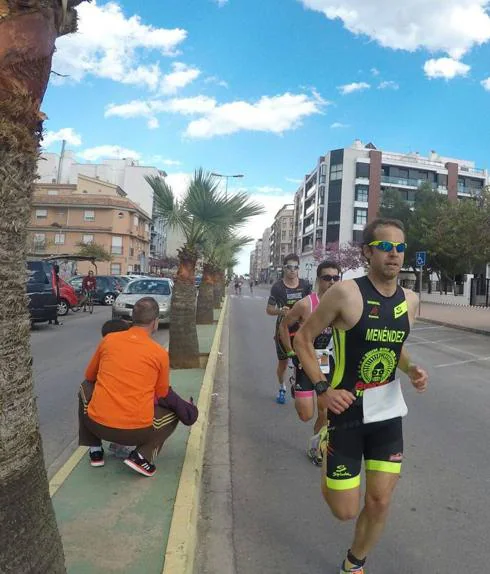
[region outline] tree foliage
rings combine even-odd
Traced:
[[[80,242],[77,245],[79,248],[77,255],[93,258],[96,261],[111,261],[112,257],[110,253],[101,245],[97,243],[93,242],[88,244]]]
[[[333,261],[339,265],[343,274],[349,271],[357,269],[364,266],[365,262],[359,245],[353,242],[343,243],[336,242],[332,243],[322,244],[319,243],[315,249],[313,255],[314,260],[318,264],[325,260]]]

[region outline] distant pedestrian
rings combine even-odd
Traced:
[[[254,280],[252,279],[250,279],[249,284],[250,289],[250,293],[253,294],[254,282]]]
[[[56,309],[55,313],[54,324],[58,326],[63,325],[58,319],[58,306],[60,302],[60,288],[59,283],[60,279],[59,274],[59,265],[55,264],[53,267],[52,276],[53,282],[53,286],[55,291],[56,297]],[[52,324],[54,320],[50,319],[48,324]]]

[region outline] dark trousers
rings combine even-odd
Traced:
[[[153,425],[149,427],[136,429],[118,429],[104,426],[91,419],[87,414],[88,406],[94,390],[94,384],[84,380],[80,388],[79,395],[79,446],[101,446],[101,440],[109,441],[128,446],[136,445],[138,452],[148,460],[153,463],[166,440],[174,431],[179,421],[177,415],[171,410],[155,405]]]

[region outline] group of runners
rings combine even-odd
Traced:
[[[404,226],[399,220],[378,218],[368,224],[363,231],[362,249],[368,268],[367,276],[341,281],[342,271],[335,261],[324,261],[318,265],[314,291],[307,281],[299,278],[299,257],[292,253],[284,259],[283,277],[272,286],[266,310],[267,314],[277,317],[275,335],[277,357],[278,403],[285,404],[287,393],[285,379],[289,361],[295,370],[291,381],[291,393],[300,421],[309,422],[316,416],[306,455],[316,464],[322,466],[321,490],[324,498],[334,516],[341,521],[357,519],[353,540],[340,569],[341,574],[364,574],[366,558],[378,541],[385,527],[393,493],[400,475],[403,456],[402,418],[408,413],[396,369],[406,374],[417,392],[423,393],[428,387],[428,373],[412,361],[404,344],[416,317],[419,299],[411,290],[401,287],[398,282],[406,247]],[[361,466],[363,457],[366,475],[364,508],[360,509]]]

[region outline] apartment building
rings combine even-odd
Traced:
[[[61,154],[45,152],[41,154],[38,164],[39,183],[70,184],[76,185],[80,175],[114,184],[118,186],[126,192],[128,198],[137,205],[146,213],[152,215],[151,230],[150,257],[159,259],[166,255],[166,230],[163,220],[156,214],[153,198],[153,191],[144,176],[157,176],[164,177],[168,174],[152,166],[140,165],[139,161],[131,158],[113,159],[105,159],[100,163],[83,163],[77,162],[74,152],[67,150]]]
[[[251,251],[250,255],[249,272],[250,278],[255,278],[256,268],[257,270],[256,261],[256,251],[255,249]]]
[[[263,233],[262,238],[262,251],[261,272],[259,278],[260,282],[267,282],[269,277],[269,271],[271,259],[270,258],[270,232],[271,232],[270,228],[266,228]]]
[[[62,184],[44,183],[36,184],[32,204],[31,220],[28,227],[29,239],[28,248],[29,254],[38,256],[73,255],[77,254],[81,244],[95,243],[102,246],[112,257],[111,262],[97,262],[98,274],[122,274],[147,271],[149,257],[151,216],[128,198],[124,190],[116,185],[79,174],[76,184]],[[79,262],[78,273],[85,273],[91,265],[87,262]]]
[[[459,197],[472,197],[479,194],[488,182],[487,170],[478,169],[472,161],[444,157],[433,151],[425,158],[417,152],[404,154],[379,150],[373,143],[364,144],[357,139],[351,147],[329,151],[326,155],[320,157],[314,170],[306,175],[294,198],[294,245],[301,259],[302,270],[304,274],[306,263],[311,263],[314,248],[318,244],[338,242],[361,241],[363,227],[377,216],[383,193],[387,189],[395,189],[408,203],[413,203],[417,189],[424,183],[428,183],[435,189],[454,201]]]
[[[277,277],[282,268],[284,257],[293,251],[294,237],[294,204],[286,204],[276,213],[271,229],[269,242],[270,246],[270,264],[271,274]]]

